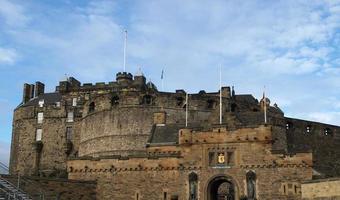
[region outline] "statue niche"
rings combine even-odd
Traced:
[[[189,200],[196,200],[198,199],[197,192],[197,187],[198,177],[196,173],[193,172],[189,174]]]

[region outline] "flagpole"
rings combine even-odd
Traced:
[[[188,99],[188,93],[186,93],[186,111],[185,116],[186,120],[185,125],[187,128],[188,124],[188,106],[189,108]]]
[[[267,105],[265,93],[265,86],[264,89],[263,95],[264,101],[264,121],[266,125],[267,123]]]
[[[220,112],[219,115],[220,113],[219,123],[222,124],[222,78],[221,65],[220,68],[220,87],[219,85],[220,89],[220,100],[219,104],[220,102],[219,111]]]
[[[126,56],[127,42],[127,30],[123,31],[125,32],[124,45],[124,62],[123,66],[124,68],[124,72],[126,72]]]

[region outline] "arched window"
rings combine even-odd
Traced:
[[[111,99],[111,106],[114,106],[119,104],[119,97],[116,95],[114,95]]]
[[[189,174],[189,200],[197,200],[198,198],[197,192],[198,182],[198,177],[196,173],[193,172]]]
[[[92,102],[89,104],[89,108],[88,112],[90,113],[95,111],[95,104],[96,103]]]
[[[145,95],[143,98],[143,104],[147,104],[148,105],[152,104],[152,97],[149,95]]]
[[[246,175],[247,189],[247,194],[248,200],[255,200],[256,198],[256,176],[255,172],[251,171],[248,171]]]
[[[235,103],[232,103],[231,106],[231,112],[236,112],[237,106]]]
[[[184,98],[182,97],[178,97],[177,96],[176,101],[177,106],[181,107],[182,106],[184,102]]]

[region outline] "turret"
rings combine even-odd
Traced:
[[[132,81],[133,76],[132,75],[131,73],[123,72],[118,72],[116,75],[116,80],[118,84],[123,85],[125,86],[130,84]]]
[[[81,86],[81,82],[80,82],[76,79],[74,77],[71,77],[67,78],[67,80],[63,81],[61,81],[59,82],[59,86],[57,86],[56,90],[60,92],[68,92],[70,89],[75,88],[79,88]]]

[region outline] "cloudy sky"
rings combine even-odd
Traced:
[[[218,91],[218,82],[219,66],[222,66],[224,85],[235,85],[236,93],[250,93],[259,99],[265,84],[267,93],[272,102],[276,102],[287,116],[325,122],[340,125],[340,0],[284,0],[280,1],[260,0],[239,1],[231,0],[199,1],[195,0],[119,1],[83,0],[79,1],[63,0],[57,1],[21,0],[0,0],[0,157],[0,161],[7,163],[11,134],[11,124],[13,109],[21,102],[23,82],[32,83],[39,80],[45,83],[47,91],[54,91],[56,85],[66,75],[73,76],[83,82],[112,81],[118,71],[122,71],[124,29],[128,29],[127,71],[134,73],[140,68],[148,78],[160,86],[160,77],[163,67],[165,71],[165,90],[185,89],[191,92],[197,92],[202,89],[209,91]]]

